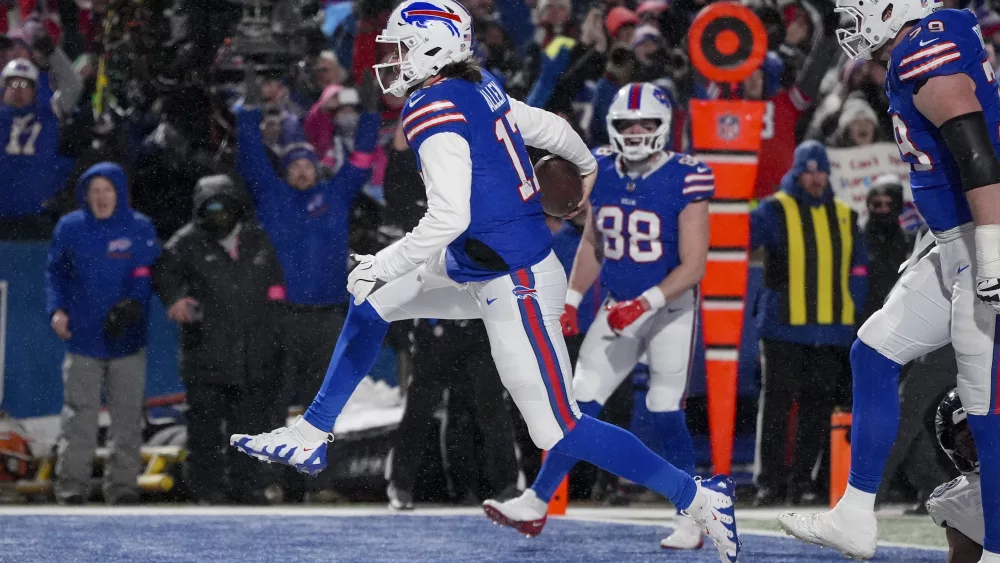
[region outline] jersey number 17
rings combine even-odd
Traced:
[[[497,141],[503,143],[520,181],[519,191],[523,201],[527,201],[539,190],[535,179],[527,177],[526,170],[531,170],[531,163],[522,161],[513,143],[513,135],[517,134],[518,130],[511,110],[508,110],[504,116],[495,120],[495,134]]]

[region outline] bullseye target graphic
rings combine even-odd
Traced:
[[[735,83],[746,79],[758,68],[765,58],[767,47],[767,34],[763,24],[753,11],[744,6],[729,2],[719,2],[706,7],[696,16],[689,34],[689,49],[692,63],[698,71],[710,81]]]

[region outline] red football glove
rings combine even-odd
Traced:
[[[610,312],[607,319],[609,325],[616,334],[620,334],[623,330],[635,321],[647,311],[646,307],[640,300],[636,299],[615,303],[614,305],[608,304],[605,308]]]
[[[571,305],[566,304],[560,320],[563,335],[567,337],[574,336],[579,334],[578,315],[578,308]]]

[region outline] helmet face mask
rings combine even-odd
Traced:
[[[644,83],[626,85],[617,93],[610,106],[606,121],[607,130],[612,149],[627,161],[641,161],[665,149],[671,128],[672,118],[672,108],[665,92],[653,84]],[[643,132],[627,132],[637,124],[642,126]]]

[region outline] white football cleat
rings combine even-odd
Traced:
[[[538,498],[536,494],[532,489],[528,488],[520,496],[502,503],[491,499],[484,501],[483,509],[488,518],[497,524],[514,528],[529,537],[540,535],[547,519],[548,503]]]
[[[230,445],[236,448],[240,451],[267,463],[275,462],[291,466],[303,473],[315,476],[327,467],[326,444],[333,441],[333,434],[328,434],[325,440],[307,441],[296,427],[283,427],[273,431],[256,435],[234,434],[230,437]]]
[[[698,486],[698,492],[694,503],[687,511],[697,511],[701,513],[688,512],[700,526],[704,526],[705,531],[717,549],[721,563],[737,563],[739,552],[742,546],[738,536],[735,518],[735,483],[726,475],[717,475],[706,480],[696,477],[695,480]]]
[[[877,522],[873,512],[846,505],[839,504],[832,511],[814,514],[800,514],[792,512],[781,513],[777,518],[778,524],[787,534],[803,541],[824,547],[829,547],[852,559],[861,560],[871,559],[876,552],[877,538]]]
[[[679,513],[675,518],[673,532],[667,537],[661,540],[660,547],[666,549],[671,549],[692,550],[702,548],[704,543],[703,531],[703,527],[689,515]]]

